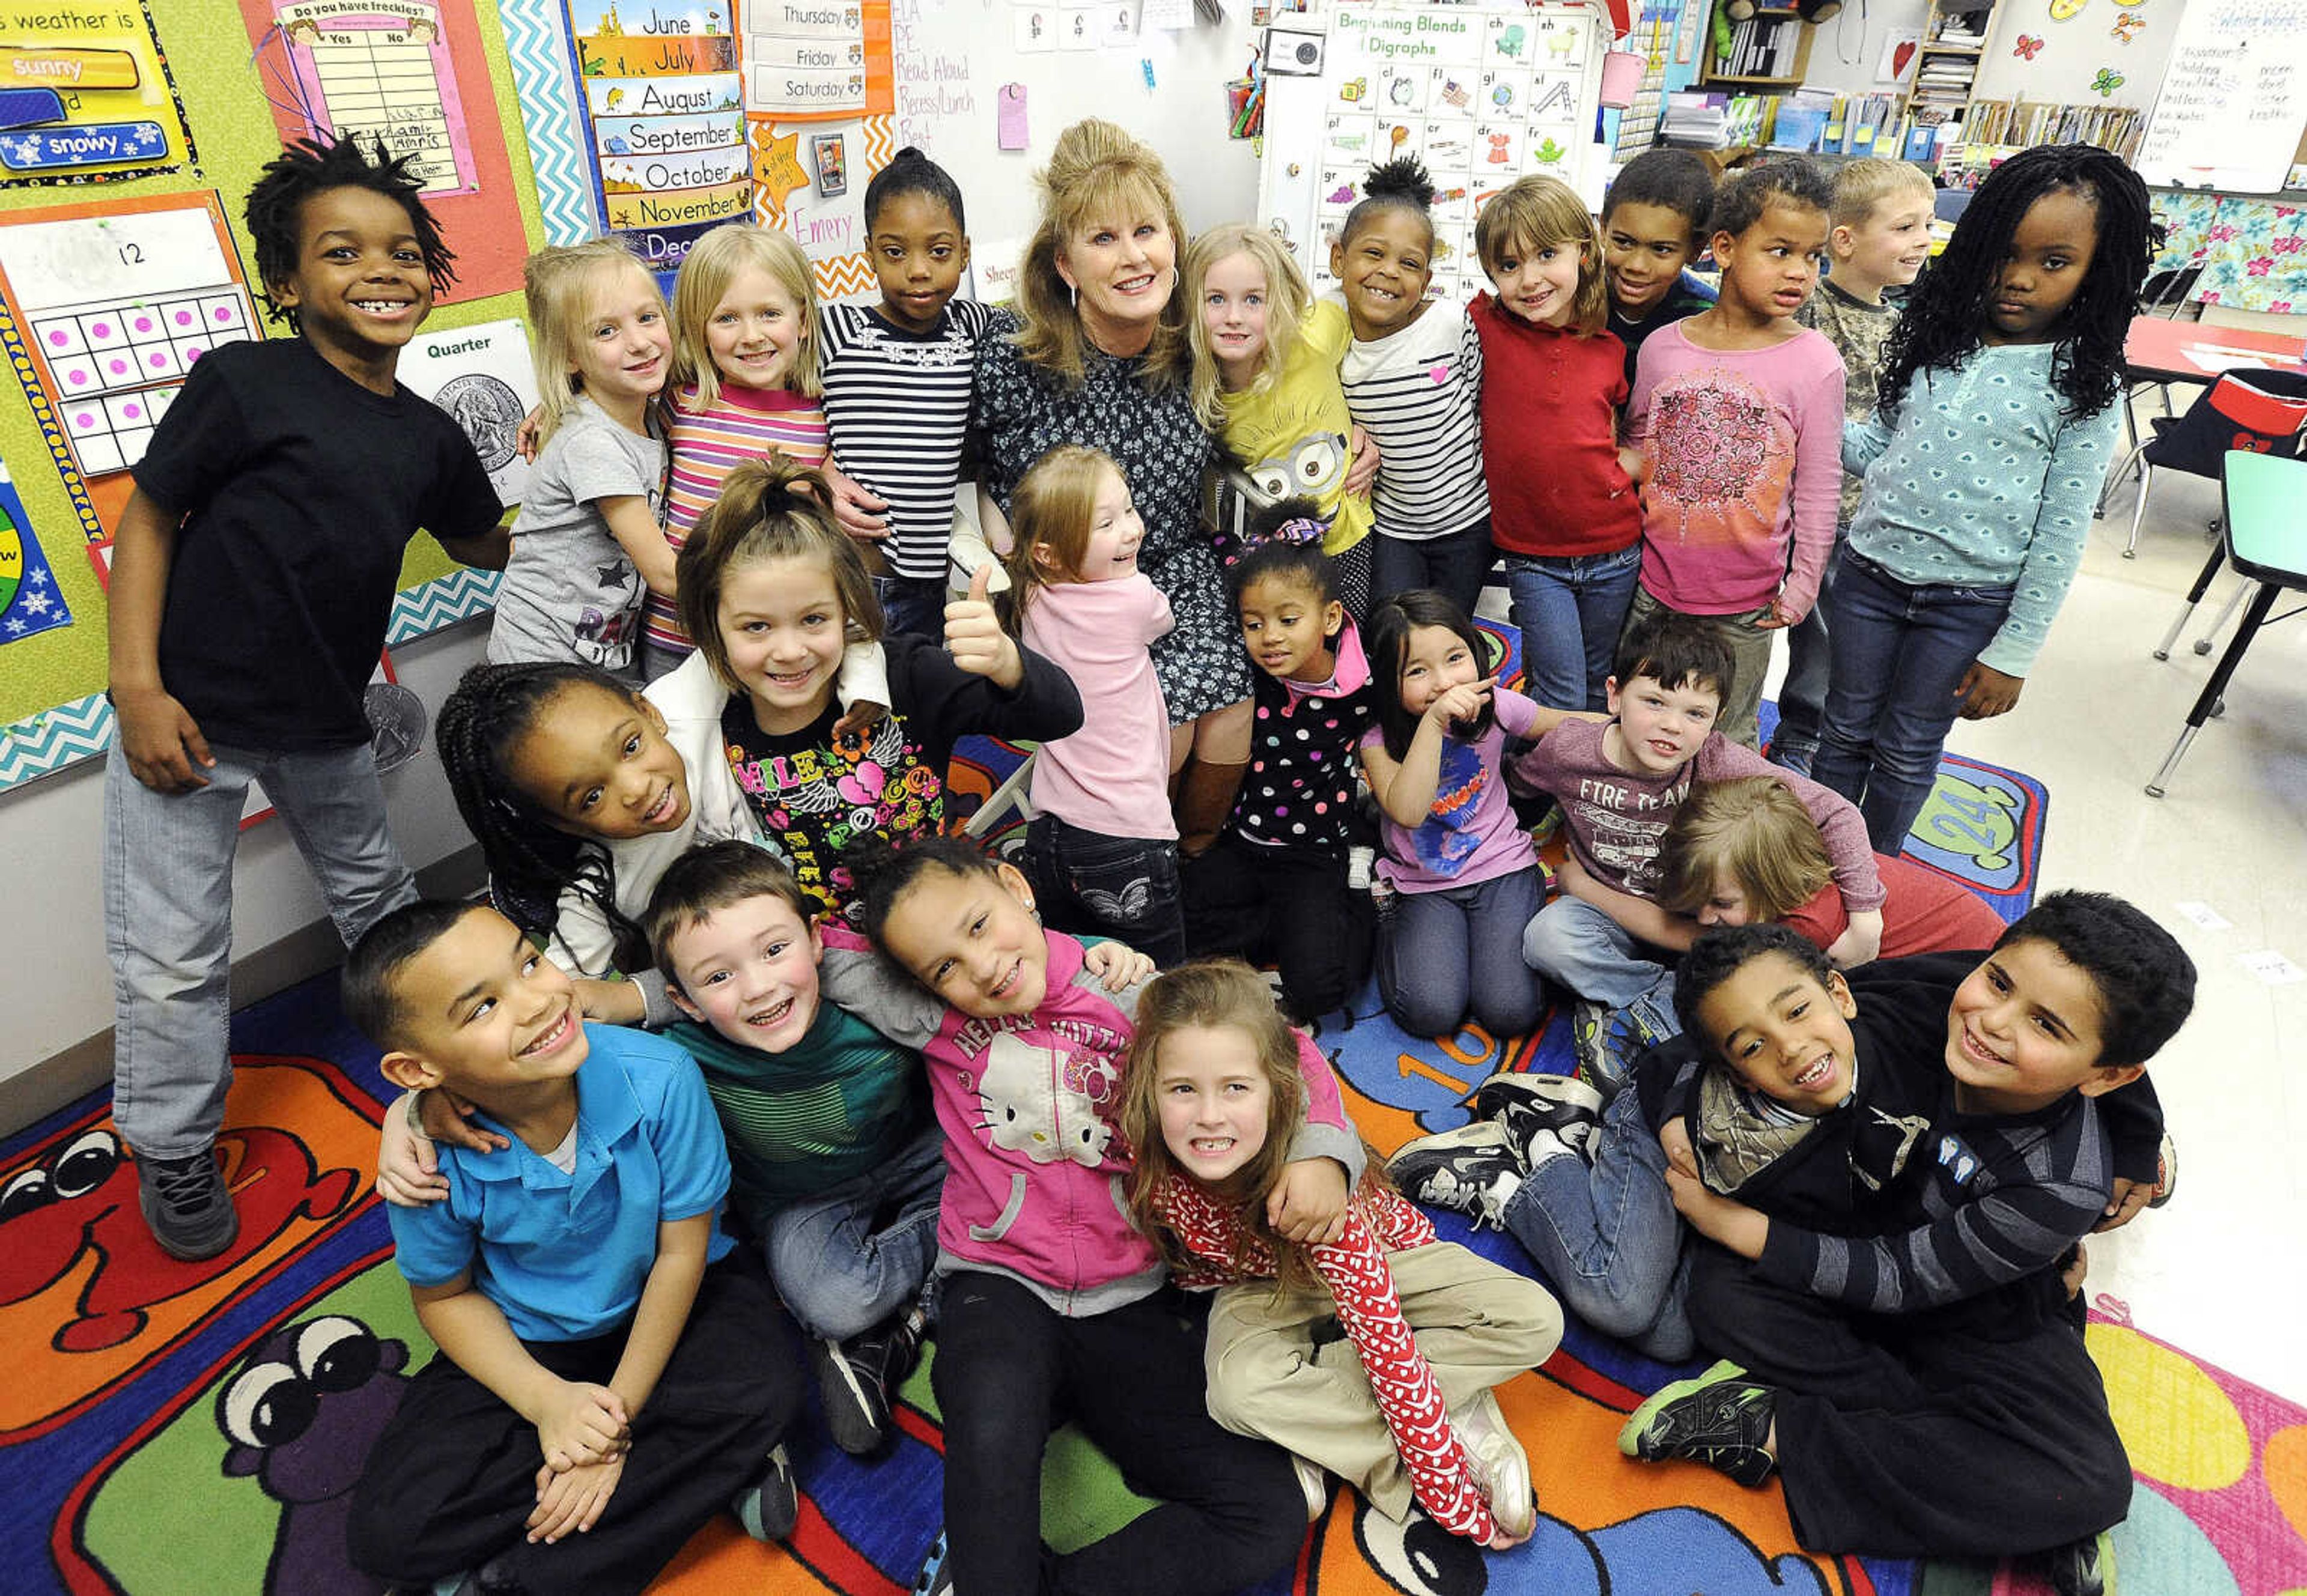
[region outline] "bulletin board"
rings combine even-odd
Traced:
[[[1601,62],[1608,41],[1599,6],[1401,5],[1383,3],[1334,6],[1300,20],[1322,39],[1316,71],[1308,75],[1270,76],[1267,134],[1257,215],[1284,238],[1317,292],[1334,286],[1329,249],[1372,166],[1398,155],[1419,159],[1434,182],[1437,247],[1431,293],[1443,301],[1463,301],[1484,285],[1473,243],[1474,219],[1489,196],[1525,174],[1557,176],[1598,208],[1608,150],[1595,142]]]
[[[2131,5],[2112,0],[2001,0],[1994,11],[1972,90],[1974,99],[2146,108],[2154,106],[2184,12],[2213,0],[2144,0]]]
[[[2181,184],[2240,193],[2270,193],[2282,188],[2307,131],[2307,0],[2191,0],[2181,23],[2171,64],[2138,159],[2139,169],[2149,184]]]
[[[0,339],[13,380],[0,382],[0,793],[100,753],[111,739],[102,566],[131,483],[125,470],[198,354],[228,338],[287,334],[262,318],[241,201],[285,135],[345,120],[419,155],[461,279],[434,309],[422,337],[519,316],[519,265],[543,233],[499,8],[466,0],[242,0],[238,19],[217,0],[90,0],[64,8],[34,0],[0,0]],[[396,645],[487,608],[494,578],[454,565],[428,537],[412,541],[388,639]]]

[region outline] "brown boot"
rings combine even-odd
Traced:
[[[1218,764],[1194,759],[1186,768],[1173,800],[1175,818],[1180,834],[1179,852],[1186,858],[1197,857],[1214,844],[1217,835],[1231,814],[1248,762]]]

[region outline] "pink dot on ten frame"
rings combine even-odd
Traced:
[[[93,332],[99,337],[107,337],[111,335],[113,329],[108,322],[99,322],[93,324],[92,329]]]

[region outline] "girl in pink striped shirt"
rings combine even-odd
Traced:
[[[823,465],[830,448],[819,382],[818,316],[810,267],[797,244],[787,235],[750,224],[732,224],[706,234],[684,257],[676,281],[673,306],[675,353],[669,434],[672,457],[665,532],[676,553],[738,465],[779,452],[795,466]],[[668,673],[692,651],[674,593],[650,588],[644,607],[644,670],[651,681]]]
[[[1397,1523],[1418,1506],[1445,1529],[1497,1550],[1520,1544],[1536,1525],[1528,1462],[1491,1388],[1547,1360],[1561,1339],[1561,1309],[1539,1283],[1437,1238],[1426,1216],[1380,1177],[1374,1157],[1331,1239],[1297,1245],[1274,1230],[1280,1179],[1308,1103],[1306,1079],[1322,1066],[1319,1050],[1280,1017],[1263,978],[1239,961],[1204,961],[1157,977],[1140,992],[1119,1123],[1136,1159],[1124,1186],[1131,1217],[1157,1243],[1179,1284],[1222,1284],[1207,1323],[1210,1415],[1227,1429],[1287,1446],[1308,1466],[1341,1474]],[[1323,1351],[1342,1331],[1355,1359]]]

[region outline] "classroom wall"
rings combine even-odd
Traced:
[[[1929,0],[1877,0],[1864,6],[1851,0],[1837,16],[1815,27],[1804,87],[1841,92],[1884,92],[1893,88],[1890,81],[1877,74],[1887,40],[1894,32],[1918,33],[1924,25]]]

